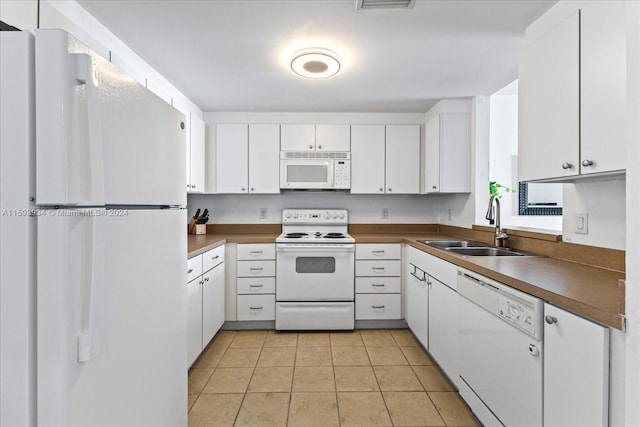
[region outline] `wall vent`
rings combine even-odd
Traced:
[[[386,9],[408,9],[413,8],[416,0],[355,0],[356,6],[356,10],[363,10]]]

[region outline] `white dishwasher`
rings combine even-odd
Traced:
[[[543,302],[536,298],[479,275],[466,271],[458,271],[460,347],[460,392],[484,426],[541,426],[543,422],[543,362],[542,358]]]

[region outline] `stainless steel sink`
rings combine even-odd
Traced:
[[[491,247],[491,245],[486,243],[476,241],[466,240],[417,240],[417,242],[425,244],[433,247],[442,249],[451,248],[465,248],[469,247],[478,248],[487,247]]]
[[[492,247],[449,247],[444,250],[464,256],[474,257],[501,256],[536,256],[528,254],[510,250],[509,249]]]

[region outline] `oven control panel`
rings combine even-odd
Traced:
[[[348,213],[346,209],[283,209],[282,220],[283,224],[348,224]]]

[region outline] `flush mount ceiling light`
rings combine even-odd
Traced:
[[[340,63],[337,54],[328,49],[320,48],[308,48],[296,52],[293,56],[291,62],[291,69],[297,74],[304,77],[320,79],[330,77],[336,74],[340,69]]]

